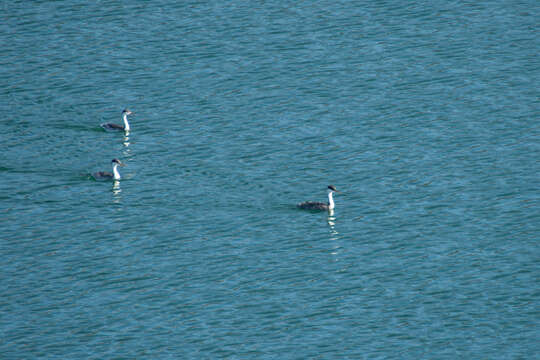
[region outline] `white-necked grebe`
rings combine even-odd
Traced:
[[[298,204],[297,206],[302,209],[311,210],[333,210],[335,206],[333,198],[333,193],[336,192],[340,192],[333,185],[329,185],[328,188],[328,203],[309,201]]]
[[[121,161],[117,159],[113,159],[111,162],[113,168],[113,172],[106,172],[102,171],[94,173],[93,176],[96,180],[113,180],[117,181],[121,179],[121,178],[120,174],[118,170],[118,166],[125,166]]]
[[[130,130],[130,126],[127,119],[127,116],[132,114],[134,113],[127,109],[124,109],[122,113],[122,117],[124,124],[125,125],[121,125],[110,123],[105,123],[101,124],[101,127],[108,131],[116,131],[120,130],[124,131],[128,131]]]

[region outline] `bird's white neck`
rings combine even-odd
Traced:
[[[127,119],[127,115],[125,112],[123,115],[124,127],[125,132],[130,130],[130,126]]]
[[[117,168],[118,168],[118,164],[116,162],[113,166],[113,170],[114,180],[120,180],[121,178],[120,174]]]
[[[333,198],[333,191],[328,191],[328,198],[329,210],[333,210],[335,206]]]

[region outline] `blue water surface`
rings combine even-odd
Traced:
[[[540,231],[540,135],[538,2],[534,1],[368,1],[150,1],[4,1],[0,6],[0,252],[0,359],[534,359],[540,352],[540,253],[538,243]],[[296,202],[325,199],[328,184],[337,186],[335,213],[314,213],[295,209]],[[113,157],[125,162],[120,183],[97,182],[89,174],[109,168]],[[121,121],[121,110],[132,109],[130,133],[106,133],[98,124]]]

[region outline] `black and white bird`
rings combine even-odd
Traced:
[[[333,193],[336,192],[340,192],[333,185],[329,185],[327,189],[328,189],[328,203],[311,201],[303,202],[298,204],[297,207],[301,209],[310,210],[328,210],[328,211],[332,210],[336,207],[335,206],[333,198]]]
[[[107,131],[116,131],[120,130],[124,131],[128,131],[130,130],[130,126],[128,120],[127,121],[127,116],[132,114],[134,113],[127,109],[122,110],[122,117],[124,124],[125,125],[121,125],[110,123],[105,123],[101,124],[101,127]]]
[[[121,178],[120,174],[118,170],[118,166],[126,166],[121,161],[117,159],[113,159],[111,162],[113,170],[113,172],[107,172],[103,171],[97,172],[91,175],[97,180],[113,180],[117,181],[121,179]]]

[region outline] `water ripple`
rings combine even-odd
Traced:
[[[537,348],[537,302],[538,166],[537,51],[535,7],[528,3],[433,4],[382,2],[358,4],[343,2],[294,3],[169,3],[161,0],[149,3],[128,1],[121,3],[39,2],[30,7],[21,2],[2,3],[0,78],[1,141],[0,146],[0,253],[4,259],[0,279],[0,328],[4,341],[0,346],[4,358],[99,358],[115,356],[141,358],[329,358],[396,357],[533,358]],[[300,201],[325,199],[328,183],[340,187],[334,214],[302,212],[294,207]],[[106,121],[118,121],[125,106],[135,111],[130,134],[106,133],[98,125]],[[96,182],[88,174],[109,168],[113,157],[125,162],[120,183]]]

